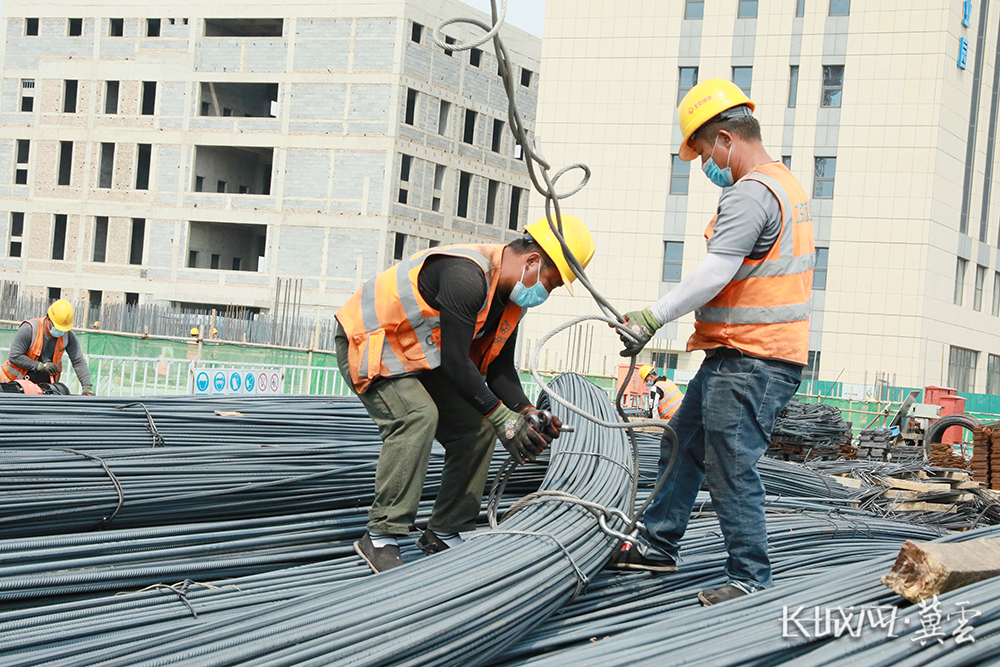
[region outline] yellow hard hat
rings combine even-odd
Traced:
[[[647,378],[654,370],[653,366],[649,365],[642,365],[639,370],[639,375],[642,380],[646,380]]]
[[[71,303],[66,300],[61,299],[52,303],[49,307],[47,313],[49,319],[57,330],[65,332],[72,329],[74,321],[74,309]]]
[[[748,106],[751,112],[755,109],[755,105],[735,83],[717,78],[707,80],[696,85],[684,96],[678,108],[678,119],[683,138],[679,150],[679,158],[688,162],[697,158],[697,153],[688,141],[692,134],[716,116],[729,109],[744,105]]]
[[[190,330],[190,335],[194,336],[199,335],[199,331],[197,327],[195,327]]]
[[[544,217],[527,226],[525,230],[542,248],[558,269],[567,290],[573,295],[572,283],[577,277],[570,267],[563,253],[562,246],[549,225],[548,219]],[[591,234],[579,219],[571,215],[561,214],[562,235],[569,249],[583,268],[587,267],[595,252],[595,246]]]

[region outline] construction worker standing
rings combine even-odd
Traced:
[[[0,371],[0,381],[9,382],[19,379],[26,379],[36,383],[55,383],[59,381],[62,371],[62,357],[65,351],[69,356],[82,387],[82,395],[94,395],[88,362],[80,347],[78,340],[71,330],[74,322],[74,308],[67,300],[57,300],[49,306],[46,317],[26,321],[21,324],[11,344],[8,358]]]
[[[765,494],[756,465],[767,447],[775,419],[798,387],[808,356],[814,241],[808,196],[790,171],[765,153],[753,104],[734,83],[716,78],[694,86],[677,109],[683,138],[678,155],[686,161],[701,157],[703,171],[713,183],[725,189],[705,234],[708,252],[706,259],[673,290],[650,307],[625,314],[638,343],[623,333],[624,356],[637,354],[660,326],[694,310],[696,322],[687,350],[705,350],[706,358],[690,384],[671,425],[679,440],[678,460],[643,518],[648,533],[637,548],[620,550],[609,567],[632,570],[676,571],[678,547],[703,480],[707,483],[728,551],[726,586],[699,592],[701,604],[712,605],[772,586],[764,510]],[[670,460],[672,448],[663,440],[659,465],[662,472]]]
[[[681,404],[683,396],[678,387],[670,379],[659,378],[652,365],[643,365],[639,371],[640,378],[650,387],[649,396],[651,417],[663,420],[671,419]]]
[[[336,351],[339,367],[378,426],[384,444],[377,464],[374,500],[367,532],[354,548],[376,573],[403,564],[396,538],[407,534],[415,520],[434,437],[446,448],[440,488],[428,526],[417,542],[425,553],[435,553],[461,543],[460,532],[474,530],[497,437],[518,463],[533,459],[557,435],[561,422],[555,417],[544,433],[535,432],[524,418],[537,410],[523,392],[514,361],[517,326],[525,310],[542,304],[554,288],[565,285],[572,294],[571,282],[576,279],[546,219],[528,225],[523,236],[507,245],[459,245],[438,247],[419,252],[368,281],[337,313]],[[578,219],[563,214],[563,237],[574,256],[585,268],[595,251],[591,234]]]

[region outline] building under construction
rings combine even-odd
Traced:
[[[506,120],[507,100],[493,54],[487,50],[452,52],[432,43],[432,28],[449,15],[486,16],[457,2],[308,2],[285,6],[261,2],[224,2],[202,7],[178,2],[153,6],[69,1],[56,3],[9,2],[4,8],[3,86],[0,90],[0,279],[19,283],[22,294],[91,304],[168,304],[192,308],[267,310],[286,299],[278,280],[299,285],[298,310],[305,313],[324,305],[330,315],[366,280],[404,256],[432,245],[476,241],[507,242],[527,219],[528,177]],[[518,66],[518,103],[528,127],[532,126],[539,82],[540,39],[507,26],[506,44]],[[467,35],[460,25],[451,34]]]

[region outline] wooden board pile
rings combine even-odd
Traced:
[[[973,430],[973,455],[971,463],[971,468],[974,479],[982,483],[987,489],[1000,489],[1000,422],[995,422]]]
[[[885,513],[906,512],[933,512],[949,514],[957,513],[963,504],[973,504],[982,488],[980,483],[971,479],[970,472],[933,470],[930,472],[918,471],[914,474],[917,479],[879,475],[866,476],[865,480],[844,474],[833,476],[837,482],[850,488],[872,487],[877,493],[872,495],[873,504]]]

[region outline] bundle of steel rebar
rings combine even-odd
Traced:
[[[825,459],[851,457],[853,453],[852,444],[852,425],[844,420],[839,409],[822,403],[808,404],[793,400],[788,403],[775,422],[771,436],[771,443],[768,452],[771,457],[794,461],[804,461],[819,458]]]
[[[599,529],[597,515],[607,517],[605,509],[627,510],[631,494],[630,449],[623,434],[570,419],[578,430],[555,441],[542,492],[493,530],[479,531],[463,545],[379,575],[260,608],[239,609],[203,622],[188,618],[149,625],[124,617],[83,632],[72,643],[49,633],[47,642],[17,634],[12,642],[0,642],[0,664],[153,664],[167,656],[177,664],[235,663],[253,661],[336,664],[349,658],[356,664],[484,664],[564,604],[596,574],[607,560],[615,540]],[[602,392],[579,376],[566,375],[555,380],[560,394],[605,420],[615,419],[612,407]],[[183,636],[183,647],[173,642]]]
[[[976,643],[939,645],[934,637],[921,643],[919,633],[928,626],[921,616],[922,608],[900,599],[879,581],[890,568],[897,554],[893,551],[870,559],[847,561],[837,567],[785,581],[768,590],[707,608],[663,606],[662,610],[644,608],[641,621],[630,620],[633,629],[610,636],[599,635],[572,648],[507,663],[513,665],[596,667],[644,665],[698,665],[819,667],[829,665],[964,665],[994,664],[1000,652],[1000,587],[994,579],[966,587],[940,597],[941,608],[954,612],[959,601],[969,610],[983,613],[974,620]],[[1000,527],[990,527],[939,538],[943,542],[1000,537]],[[938,621],[952,631],[958,621],[942,617]]]
[[[329,443],[342,441],[380,443],[377,429],[360,402],[353,397],[288,396],[270,397],[146,397],[138,401],[98,397],[56,396],[28,397],[0,394],[0,448],[33,448],[48,449],[70,447],[80,450],[164,446],[190,446],[235,444],[252,445]]]

